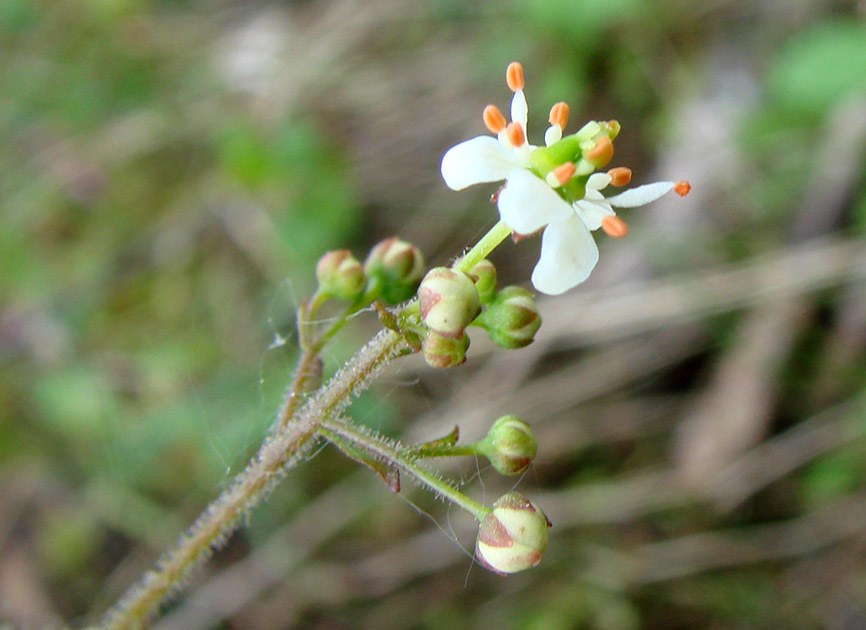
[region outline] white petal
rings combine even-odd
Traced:
[[[610,184],[611,178],[607,173],[593,173],[588,179],[586,185],[587,189],[590,189],[598,191],[604,189]]]
[[[557,124],[552,125],[546,130],[544,138],[546,146],[550,146],[561,140],[562,136],[562,127]]]
[[[585,191],[584,198],[585,200],[596,201],[604,201],[605,197],[597,190],[587,187]]]
[[[511,104],[511,120],[514,122],[520,123],[525,135],[527,132],[527,123],[528,107],[523,90],[518,90],[514,92]]]
[[[503,146],[497,139],[487,136],[480,136],[461,143],[449,149],[443,157],[441,165],[441,172],[446,184],[453,190],[461,190],[473,184],[503,180],[509,172],[519,165],[511,148]]]
[[[626,208],[632,208],[648,204],[662,197],[674,187],[675,182],[659,182],[640,186],[627,190],[622,193],[607,198],[607,202],[612,206]]]
[[[524,169],[518,169],[509,173],[506,185],[499,195],[498,206],[502,221],[513,230],[520,234],[531,234],[551,222],[564,219],[574,214],[571,207],[541,179]]]
[[[583,200],[575,202],[574,206],[576,214],[583,222],[588,229],[592,231],[599,229],[601,227],[602,219],[606,216],[612,216],[616,214],[606,202],[596,202]]]
[[[573,215],[567,219],[550,224],[543,234],[541,256],[532,274],[532,283],[538,291],[551,295],[558,295],[586,280],[598,261],[598,249],[591,235],[580,219]]]

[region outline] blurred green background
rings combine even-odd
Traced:
[[[488,102],[507,108],[504,67],[515,58],[525,64],[531,141],[540,142],[549,106],[560,99],[571,104],[571,132],[586,119],[618,119],[623,125],[613,165],[633,167],[635,183],[688,178],[694,192],[622,215],[633,226],[627,239],[601,243],[602,259],[591,281],[563,297],[539,301],[545,321],[535,344],[518,352],[497,352],[475,335],[468,366],[440,374],[410,358],[351,409],[357,420],[396,436],[429,440],[459,424],[466,439],[478,438],[501,413],[518,412],[537,429],[540,457],[518,487],[539,502],[554,523],[550,548],[540,568],[504,580],[478,569],[451,536],[471,551],[475,532],[468,519],[408,486],[400,497],[328,448],[291,476],[169,610],[158,628],[598,628],[866,628],[866,267],[864,157],[866,130],[866,5],[855,1],[567,0],[404,1],[2,0],[0,8],[0,618],[18,628],[92,623],[143,573],[240,468],[264,436],[292,367],[294,306],[312,290],[314,261],[327,249],[351,247],[360,258],[380,238],[397,234],[420,245],[432,264],[444,264],[495,222],[491,185],[453,194],[438,177],[439,158],[451,144],[484,132],[479,113]],[[472,461],[451,470],[471,495],[489,502],[514,484]],[[504,281],[526,284],[539,244],[505,245],[494,257]],[[367,314],[325,351],[330,371],[376,328]]]

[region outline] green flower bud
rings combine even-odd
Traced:
[[[441,369],[453,367],[463,364],[466,360],[466,354],[470,342],[468,336],[464,333],[459,337],[449,337],[438,334],[434,331],[429,331],[422,344],[422,352],[426,362],[433,368]]]
[[[509,349],[521,348],[530,344],[533,340],[542,323],[533,295],[527,290],[517,286],[509,286],[501,290],[493,301],[473,323],[485,328],[492,341],[501,347]]]
[[[353,300],[364,291],[366,284],[366,278],[363,267],[358,260],[354,258],[348,250],[336,250],[328,252],[319,259],[316,268],[316,274],[319,285],[319,291],[342,300]]]
[[[519,492],[511,492],[498,499],[493,505],[492,511],[485,516],[480,525],[475,551],[478,561],[486,568],[501,575],[514,573],[537,566],[547,546],[549,522],[541,510]]]
[[[483,259],[474,266],[468,275],[475,280],[475,284],[481,304],[486,304],[494,299],[496,292],[497,275],[495,267],[488,259]]]
[[[488,458],[496,471],[504,475],[516,475],[525,472],[533,461],[537,451],[537,442],[528,424],[515,415],[506,415],[495,421],[488,432],[487,436],[476,444],[478,452]]]
[[[418,248],[411,244],[394,237],[383,240],[377,244],[370,252],[364,264],[364,268],[368,276],[378,284],[381,299],[389,304],[397,304],[410,298],[415,293],[424,271],[425,265],[422,254]]]
[[[444,267],[438,267],[429,271],[422,281],[418,290],[419,311],[424,324],[431,330],[442,336],[456,338],[461,337],[465,329],[480,312],[479,296],[474,283],[465,273]]]

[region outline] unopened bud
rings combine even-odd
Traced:
[[[475,285],[481,304],[486,304],[493,300],[496,293],[497,274],[494,264],[487,259],[481,259],[469,272],[469,276],[475,280]]]
[[[443,369],[458,366],[466,362],[466,354],[470,341],[468,336],[464,333],[458,337],[447,337],[439,334],[434,331],[430,331],[423,340],[422,351],[425,360],[432,368]]]
[[[475,318],[480,311],[479,294],[471,278],[465,273],[445,267],[438,267],[429,271],[421,282],[418,293],[420,315],[427,327],[442,336],[455,338],[462,336],[465,329]]]
[[[501,347],[508,349],[515,349],[524,347],[530,344],[541,325],[542,321],[533,295],[526,289],[516,286],[508,286],[501,290],[493,301],[473,323],[485,328],[492,341]]]
[[[496,471],[503,475],[516,475],[525,472],[533,461],[537,451],[537,442],[528,424],[515,415],[506,415],[495,421],[488,432],[487,436],[476,444],[477,450],[487,458]]]
[[[511,492],[498,499],[493,505],[493,509],[485,516],[480,525],[475,551],[478,561],[486,568],[501,575],[519,572],[537,566],[547,546],[549,522],[543,512],[528,499],[518,492]]]
[[[382,300],[390,304],[397,304],[410,298],[415,293],[424,271],[424,262],[423,257],[419,249],[413,245],[397,238],[393,237],[384,240],[377,244],[370,252],[364,264],[364,268],[368,276],[377,282]]]
[[[366,277],[361,263],[350,254],[349,250],[336,250],[328,252],[319,259],[316,268],[316,274],[319,285],[319,290],[323,293],[344,300],[352,300],[362,293],[366,285]]]

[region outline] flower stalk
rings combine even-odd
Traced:
[[[480,239],[476,245],[453,266],[454,269],[468,274],[477,264],[491,253],[507,238],[511,235],[512,230],[500,220]]]

